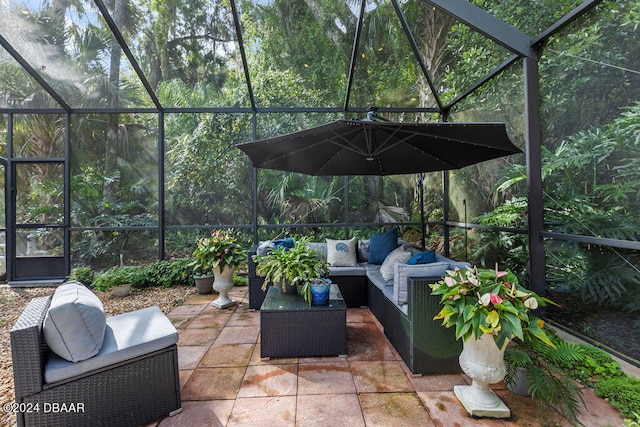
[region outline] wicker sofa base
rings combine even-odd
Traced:
[[[369,281],[369,308],[384,328],[384,333],[401,356],[413,374],[445,374],[461,372],[458,359],[462,349],[462,343],[455,340],[454,331],[441,326],[440,322],[432,320],[434,316],[440,311],[439,297],[431,295],[431,288],[427,285],[442,279],[439,277],[408,278],[409,301],[408,314],[404,313],[394,304],[373,284]]]
[[[177,348],[175,344],[151,353],[58,382],[48,384],[44,380],[44,369],[49,351],[42,333],[42,323],[50,302],[50,297],[40,297],[31,301],[11,331],[11,341],[16,401],[26,410],[17,414],[18,426],[137,426],[146,424],[160,417],[180,412],[181,406]]]

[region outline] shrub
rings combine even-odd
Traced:
[[[608,399],[610,404],[614,407],[619,410],[623,417],[629,418],[640,412],[640,379],[631,377],[615,377],[617,378],[602,379],[595,384],[595,391],[597,395],[605,399]]]
[[[248,286],[248,277],[235,274],[234,273],[233,279],[234,285],[237,286]]]
[[[93,284],[94,288],[100,291],[105,291],[113,287],[128,283],[131,283],[132,288],[139,288],[144,287],[145,279],[144,271],[142,268],[133,266],[125,266],[123,267],[114,267],[102,273],[97,274],[94,279]]]
[[[157,261],[142,268],[144,271],[144,287],[156,286],[165,288],[180,285],[191,285],[192,268],[189,264],[191,259],[178,259],[174,261]]]
[[[590,345],[580,344],[579,346],[583,348],[583,354],[584,358],[581,363],[576,363],[557,361],[556,365],[569,375],[583,383],[593,386],[599,379],[625,376],[624,372],[620,369],[619,363],[613,360],[610,355],[606,352]]]
[[[92,285],[93,281],[93,274],[90,267],[77,267],[72,270],[68,280],[75,280],[79,282],[88,287]]]

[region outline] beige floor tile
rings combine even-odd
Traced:
[[[352,427],[364,427],[365,425],[358,398],[356,394],[325,394],[321,395],[298,395],[296,422],[297,427],[325,427],[329,426]]]
[[[299,360],[298,358],[261,358],[260,349],[259,339],[257,343],[256,343],[254,351],[250,361],[250,365],[270,365],[289,364],[293,363],[297,364]]]
[[[419,377],[408,376],[409,380],[416,391],[451,391],[455,385],[468,385],[460,374],[453,374],[449,375],[426,375]]]
[[[184,305],[205,305],[210,303],[217,295],[216,293],[204,294],[198,294],[194,286],[193,294],[189,296],[186,300]]]
[[[181,395],[182,401],[201,400],[235,399],[243,379],[246,367],[227,367],[225,368],[200,368],[195,370],[183,388]]]
[[[226,326],[260,326],[260,313],[256,311],[251,311],[247,310],[245,311],[241,310],[237,310],[231,317]]]
[[[163,419],[159,426],[164,427],[169,427],[204,426],[211,427],[226,426],[234,404],[234,400],[211,400],[207,401],[202,401],[182,402],[183,412],[174,416]]]
[[[182,390],[192,374],[195,370],[190,369],[188,370],[179,370],[179,375],[180,389]]]
[[[179,337],[178,346],[208,346],[212,345],[222,329],[222,327],[216,328],[187,328],[179,330]]]
[[[208,304],[198,304],[194,305],[190,304],[184,304],[186,305],[179,306],[173,309],[169,314],[171,316],[182,316],[195,315],[199,314],[206,308]]]
[[[254,344],[225,344],[223,345],[213,345],[205,355],[200,363],[200,367],[219,367],[242,366],[248,366],[252,354],[254,350]]]
[[[195,315],[189,316],[167,315],[167,316],[173,325],[177,330],[180,330],[186,328],[196,316]]]
[[[323,363],[300,363],[298,371],[298,395],[327,394],[355,393],[356,389],[350,367],[348,361],[338,361],[332,362],[328,361]]]
[[[248,366],[237,397],[260,397],[296,395],[298,379],[298,365],[293,364],[287,365],[255,366]]]
[[[376,393],[399,392],[406,392],[415,391],[398,362],[394,361],[357,361],[355,362],[350,362],[354,381],[358,393]]]
[[[221,315],[226,313],[229,314],[233,314],[237,308],[237,304],[226,308],[219,308],[212,305],[213,301],[219,296],[216,292],[215,297],[212,301],[200,314],[219,314]]]
[[[247,427],[284,427],[295,426],[296,404],[296,396],[281,396],[277,397],[258,397],[240,398],[236,399],[227,427],[234,427],[238,426]]]
[[[188,328],[215,328],[219,329],[225,327],[232,314],[231,312],[225,312],[221,313],[201,314],[196,316],[188,326]]]
[[[347,324],[347,339],[348,357],[350,361],[355,360],[396,360],[395,354],[387,339],[374,323],[359,323],[355,324]]]
[[[418,396],[430,413],[430,416],[437,426],[471,426],[500,427],[505,426],[501,420],[491,419],[471,418],[468,414],[452,390],[446,391],[418,392]],[[522,424],[522,426],[527,426],[532,427],[538,424]]]
[[[255,344],[257,340],[260,331],[258,326],[226,326],[216,340],[215,345],[224,344],[239,344],[248,343]]]
[[[347,323],[370,323],[375,322],[375,316],[366,308],[353,308],[347,310]]]
[[[209,349],[209,346],[183,346],[178,348],[178,363],[179,369],[195,369],[198,365],[203,357]]]
[[[437,426],[431,419],[427,410],[415,393],[364,393],[359,395],[359,398],[365,422],[368,427],[413,426]],[[456,425],[448,422],[442,426],[453,426]]]

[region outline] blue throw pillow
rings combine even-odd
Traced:
[[[398,247],[397,229],[394,228],[386,232],[373,234],[370,239],[369,264],[382,264],[388,254]]]
[[[426,264],[435,262],[435,251],[431,250],[419,252],[414,255],[405,263],[409,265]]]
[[[294,242],[293,238],[283,238],[285,239],[281,239],[273,240],[274,249],[276,249],[281,246],[286,248],[289,249],[294,247]]]

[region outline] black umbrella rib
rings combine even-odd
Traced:
[[[362,150],[355,144],[350,140],[343,135],[335,131],[331,131],[335,138],[337,138],[343,141],[343,143],[337,141],[332,138],[327,138],[327,141],[333,144],[351,151],[364,156],[368,156],[369,154]]]

